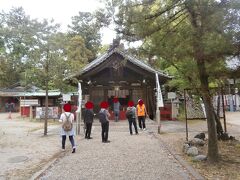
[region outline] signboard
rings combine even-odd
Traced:
[[[48,119],[57,119],[59,118],[58,113],[58,107],[48,107]],[[43,107],[37,107],[36,110],[36,119],[41,119],[45,118],[45,114],[46,110],[45,109],[47,108]]]
[[[175,99],[176,97],[176,93],[174,92],[168,92],[167,97],[168,95],[168,99]]]
[[[69,94],[63,94],[63,101],[71,101],[71,95]]]
[[[20,102],[20,107],[33,106],[38,106],[39,104],[39,103],[38,99],[21,99]]]

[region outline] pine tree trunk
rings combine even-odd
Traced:
[[[207,120],[208,130],[208,160],[211,162],[217,162],[219,159],[218,144],[217,137],[216,124],[215,113],[214,108],[212,102],[212,98],[209,91],[208,82],[207,72],[206,71],[204,61],[200,59],[198,59],[197,63],[198,67],[201,85],[201,93],[203,98],[203,102],[204,102]]]
[[[188,10],[190,17],[191,24],[193,28],[193,33],[192,35],[193,39],[192,43],[193,53],[194,58],[197,64],[198,72],[200,81],[201,95],[202,96],[205,107],[208,129],[208,160],[211,162],[217,162],[219,159],[218,145],[216,129],[216,125],[215,112],[213,107],[211,95],[209,89],[208,74],[206,70],[204,49],[203,38],[204,34],[204,30],[202,24],[201,9],[200,11],[201,4],[198,3],[202,1],[186,1],[185,6],[186,4],[186,9]]]

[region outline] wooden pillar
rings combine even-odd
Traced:
[[[149,86],[147,90],[148,101],[148,105],[147,109],[150,117],[151,119],[155,119],[153,118],[156,117],[156,111],[155,113],[156,109],[156,102],[154,96],[153,90],[152,88],[154,87]]]
[[[133,95],[132,97],[133,94],[132,89],[129,89],[129,100],[133,100]],[[134,103],[136,103],[135,101]]]
[[[22,96],[21,98],[20,96],[20,100],[19,103],[20,101],[19,106],[20,111],[19,112],[21,117],[22,112],[21,103]]]
[[[90,101],[93,101],[92,96],[92,87],[88,86],[88,90],[89,98]]]
[[[33,118],[33,108],[34,107],[30,106],[30,120],[34,119]]]
[[[104,91],[104,99],[102,100],[107,101],[108,99],[108,89],[103,89]]]

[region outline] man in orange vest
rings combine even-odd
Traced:
[[[146,130],[145,119],[147,115],[148,117],[147,111],[142,99],[139,99],[138,102],[137,109],[136,107],[138,119],[139,124],[139,128],[143,130]]]

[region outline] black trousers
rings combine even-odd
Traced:
[[[65,149],[66,135],[63,135],[62,138],[62,149]],[[75,145],[73,136],[69,136],[69,139],[71,143],[72,147],[72,149]]]
[[[133,124],[135,131],[136,134],[138,134],[137,126],[135,117],[134,119],[128,119],[129,125],[129,130],[131,135],[132,133],[132,124]]]
[[[102,142],[108,141],[108,136],[109,126],[109,122],[108,121],[104,123],[101,123],[102,131]]]
[[[86,123],[86,127],[85,138],[90,138],[92,126],[92,123]]]
[[[138,116],[139,128],[143,129],[146,128],[145,123],[145,116]]]

